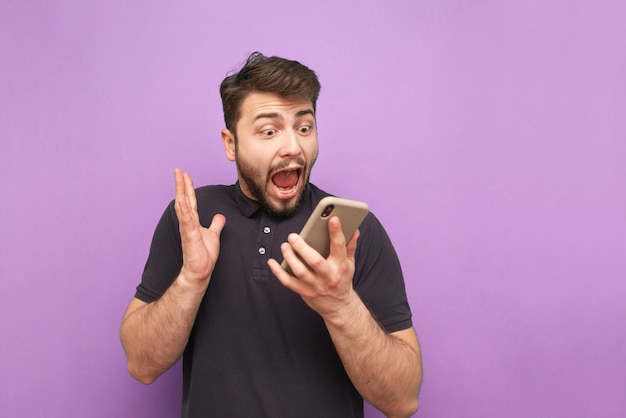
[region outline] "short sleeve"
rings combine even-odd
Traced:
[[[354,281],[354,288],[375,318],[387,332],[394,332],[412,327],[412,316],[406,293],[405,285],[401,267],[397,254],[385,230],[374,214],[370,213],[359,228],[361,234],[359,240],[355,256],[356,260],[356,267]]]
[[[178,221],[175,212],[173,200],[168,206],[163,214],[156,227],[151,244],[148,258],[144,268],[141,282],[137,288],[135,297],[145,302],[149,303],[157,299],[164,293],[179,274],[182,264],[182,250],[179,231]]]

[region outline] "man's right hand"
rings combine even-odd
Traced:
[[[201,227],[199,220],[195,190],[190,176],[175,168],[175,180],[176,186],[175,209],[178,218],[183,255],[183,265],[179,275],[161,297],[152,302],[148,303],[134,297],[125,313],[121,328],[121,338],[128,360],[128,370],[136,379],[145,384],[150,384],[177,361],[184,351],[200,305],[219,255],[220,245],[220,235],[226,221],[225,217],[220,214],[215,215],[209,228]]]
[[[200,225],[194,186],[190,175],[177,168],[174,171],[176,188],[175,209],[179,222],[180,233],[183,253],[183,264],[179,278],[200,291],[205,291],[219,255],[220,245],[220,235],[226,221],[225,217],[220,214],[214,216],[208,229]]]

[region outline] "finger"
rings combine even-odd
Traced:
[[[305,240],[297,234],[293,233],[288,236],[288,244],[281,247],[283,254],[291,268],[298,278],[303,279],[303,275],[311,271],[320,271],[323,267],[323,263],[327,260],[316,250],[307,244]]]
[[[295,252],[293,248],[290,244],[286,242],[281,244],[281,251],[284,260],[288,265],[292,275],[300,279],[304,279],[303,275],[310,272],[311,268],[304,262],[300,255]]]
[[[334,216],[329,220],[328,225],[330,240],[330,251],[329,258],[339,258],[341,259],[347,257],[346,239],[343,233],[341,226],[341,222],[337,216]]]
[[[199,222],[199,218],[196,206],[195,191],[190,176],[186,173],[175,167],[174,172],[176,186],[175,209],[179,222],[181,239],[185,242],[195,242],[197,243],[202,241],[201,226]]]
[[[181,170],[177,168],[174,169],[175,185],[176,189],[175,196],[175,207],[179,220],[186,221],[189,219],[189,207],[185,193],[185,183],[183,174]]]
[[[281,265],[274,259],[270,258],[267,262],[269,267],[272,272],[277,278],[281,283],[285,287],[301,295],[305,294],[306,287],[304,283],[293,276],[283,269]]]
[[[347,244],[347,257],[350,258],[354,258],[354,256],[356,251],[358,239],[360,236],[360,230],[357,229]]]
[[[196,199],[195,188],[191,177],[188,173],[184,172],[183,175],[184,179],[185,195],[191,211],[197,211],[197,203]]]

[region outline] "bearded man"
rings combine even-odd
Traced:
[[[220,87],[226,127],[221,132],[226,157],[237,164],[237,182],[229,186],[206,186],[195,189],[189,174],[174,169],[176,195],[157,225],[142,278],[122,321],[121,336],[131,375],[144,384],[150,384],[183,357],[183,417],[363,417],[363,398],[390,417],[406,417],[416,412],[422,377],[421,357],[398,257],[382,225],[371,212],[351,239],[345,240],[338,217],[331,218],[328,225],[331,242],[330,256],[324,258],[295,233],[300,230],[318,202],[328,194],[308,181],[318,154],[316,106],[320,85],[314,71],[295,61],[253,53],[239,72],[226,78]],[[289,265],[292,275],[278,264],[283,258]]]

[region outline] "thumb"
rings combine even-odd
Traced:
[[[220,235],[223,228],[225,226],[226,220],[225,216],[221,214],[216,214],[213,218],[208,230],[215,233],[218,237]]]

